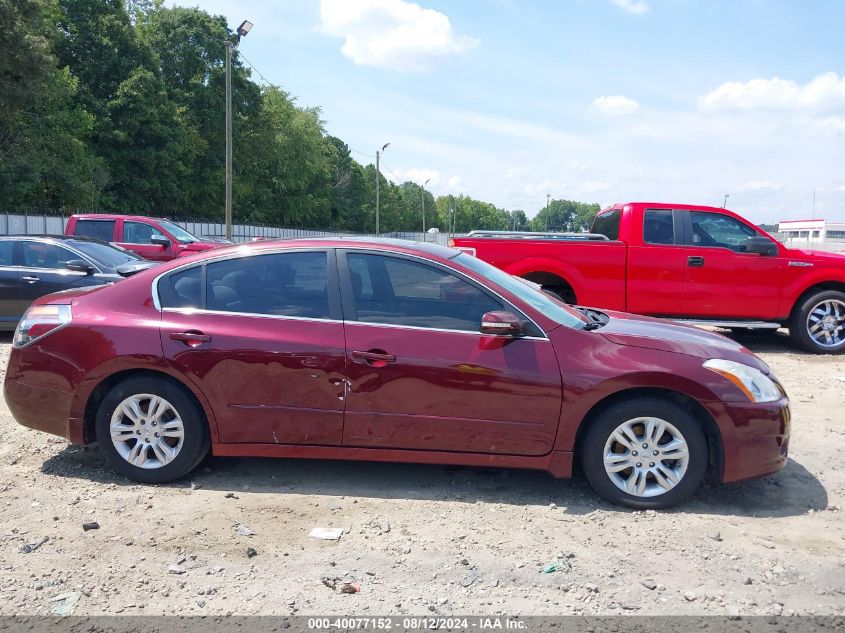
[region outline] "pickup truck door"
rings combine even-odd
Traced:
[[[777,256],[767,256],[744,252],[746,238],[759,235],[754,228],[727,214],[703,211],[684,211],[683,215],[685,240],[686,270],[683,293],[682,312],[685,316],[714,318],[773,319],[782,316],[778,314],[782,296],[784,260]]]
[[[120,236],[118,240],[118,245],[131,251],[148,260],[157,261],[169,261],[175,257],[173,250],[174,241],[172,237],[166,236],[154,226],[146,222],[123,220],[119,230]],[[153,244],[151,240],[154,236],[166,238],[172,242],[169,248],[159,244]]]
[[[683,236],[682,213],[668,209],[646,209],[643,213],[642,236],[629,236],[627,271],[627,311],[639,314],[675,316],[682,313],[682,297],[686,267],[685,249]]]

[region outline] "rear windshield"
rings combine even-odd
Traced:
[[[95,238],[105,241],[112,241],[114,237],[115,220],[100,220],[78,219],[75,225],[74,234],[78,236]]]
[[[621,213],[621,209],[611,209],[600,212],[595,218],[590,231],[591,233],[604,235],[610,240],[619,240],[619,233]]]
[[[101,265],[112,268],[131,262],[140,261],[144,261],[143,259],[131,252],[122,248],[116,247],[106,244],[81,240],[69,240],[68,243]]]

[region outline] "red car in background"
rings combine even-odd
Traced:
[[[165,482],[188,474],[207,454],[391,461],[543,469],[558,477],[570,477],[576,459],[596,491],[611,501],[641,508],[667,507],[690,496],[708,471],[716,480],[731,482],[773,473],[786,464],[790,423],[788,398],[763,361],[733,340],[692,327],[615,312],[570,307],[528,283],[465,253],[436,245],[387,240],[311,239],[227,247],[156,267],[112,286],[70,291],[38,299],[17,328],[5,381],[5,400],[18,423],[82,443],[97,442],[116,472],[141,482]]]
[[[170,220],[128,215],[93,214],[78,214],[70,217],[65,230],[65,235],[90,237],[113,243],[134,252],[145,259],[155,261],[167,261],[198,252],[220,247],[222,244],[218,241],[204,240],[193,235]]]
[[[759,228],[727,209],[684,204],[633,202],[613,205],[597,214],[589,234],[536,234],[476,231],[467,236],[453,239],[453,244],[510,273],[534,281],[570,303],[683,320],[693,323],[738,329],[771,329],[788,327],[795,344],[814,353],[845,353],[845,255],[787,248]]]

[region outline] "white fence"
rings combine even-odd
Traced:
[[[0,213],[0,235],[27,234],[31,235],[46,234],[63,234],[69,217],[37,214]],[[329,237],[362,235],[335,231],[321,231],[238,224],[233,226],[233,241],[238,242],[246,242],[258,237],[272,239],[278,239],[304,237]],[[173,221],[197,237],[225,237],[225,224],[200,221]],[[394,238],[417,241],[424,241],[446,245],[450,235],[443,233],[399,232],[381,233],[381,237]]]

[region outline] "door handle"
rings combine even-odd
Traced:
[[[169,336],[171,340],[184,342],[188,347],[197,347],[207,342],[211,342],[211,336],[198,331],[187,331],[185,332],[171,332]]]
[[[688,256],[688,266],[693,267],[704,267],[704,256]]]
[[[353,359],[357,361],[362,361],[377,366],[383,366],[396,360],[395,355],[389,354],[381,350],[373,350],[369,351],[353,351],[352,354]]]
[[[20,278],[30,284],[36,283],[36,282],[40,281],[40,278],[36,276],[24,276]]]

